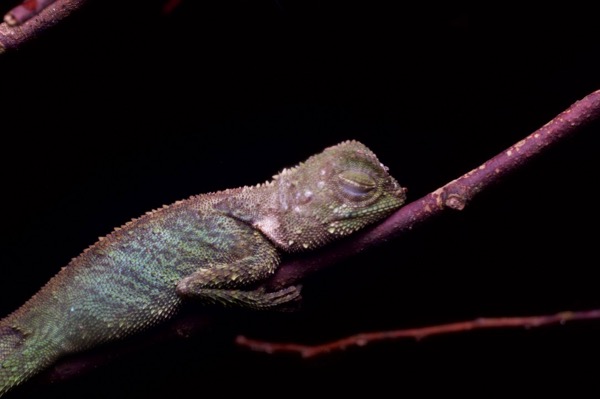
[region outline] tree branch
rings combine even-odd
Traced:
[[[590,94],[570,107],[537,131],[466,174],[425,196],[403,207],[379,225],[355,235],[346,240],[303,256],[284,261],[275,274],[264,286],[268,289],[275,289],[298,283],[313,273],[380,243],[393,239],[416,226],[442,213],[446,209],[461,210],[482,190],[518,168],[547,148],[559,142],[600,117],[600,90]],[[60,362],[45,374],[45,378],[54,381],[67,379],[104,363],[124,352],[131,352],[161,341],[199,333],[215,322],[209,307],[195,310],[193,317],[188,316],[175,319],[169,325],[142,338],[136,338],[135,345],[115,345],[113,349],[107,348],[70,357]],[[504,318],[453,324],[445,326],[411,330],[415,336],[420,336],[453,331],[459,326],[464,330],[481,325],[487,328],[512,326],[518,318]],[[555,316],[540,316],[547,321],[539,325],[559,322],[565,320],[566,313]],[[520,319],[523,326],[541,322],[538,317]],[[599,311],[591,311],[589,314],[594,316],[585,318],[596,318]],[[583,315],[578,313],[571,313],[571,318],[584,318],[576,315]],[[356,344],[361,344],[360,340],[355,340]],[[503,320],[504,325],[498,323]]]
[[[57,0],[53,2],[48,0],[39,2],[39,9],[37,3],[35,9],[27,8],[22,6],[17,6],[7,14],[5,22],[0,24],[0,54],[12,49],[18,48],[22,44],[38,35],[39,33],[56,24],[76,10],[80,8],[87,0]],[[40,11],[41,7],[45,7]]]
[[[255,351],[271,354],[280,353],[294,353],[306,358],[318,356],[334,351],[340,351],[352,346],[364,346],[368,344],[388,340],[393,340],[405,338],[413,338],[418,340],[435,335],[464,332],[473,330],[499,328],[531,328],[565,323],[571,321],[593,320],[600,319],[600,309],[575,312],[563,312],[551,315],[516,317],[482,318],[472,320],[418,328],[367,333],[362,333],[331,342],[314,346],[291,343],[275,343],[250,339],[240,335],[236,339],[237,344]]]

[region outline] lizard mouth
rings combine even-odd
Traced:
[[[399,208],[399,203],[394,196],[394,200],[390,201],[388,205],[364,209],[347,209],[345,212],[335,213],[330,216],[328,220],[330,222],[345,222],[360,219],[369,220],[378,218],[382,215],[389,214]],[[404,201],[404,193],[402,190],[402,197],[398,196],[401,205]]]
[[[405,187],[399,187],[394,193],[397,198],[404,202],[406,200],[407,196],[408,189]]]

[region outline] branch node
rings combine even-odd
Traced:
[[[445,206],[451,209],[460,211],[464,209],[466,205],[466,198],[458,194],[449,194],[445,201]]]
[[[560,319],[559,323],[562,325],[563,325],[568,321],[572,320],[575,316],[575,313],[572,311],[565,311],[558,314],[558,315]]]
[[[12,27],[17,25],[18,23],[16,19],[13,15],[12,13],[9,13],[4,16],[4,21],[7,25]]]

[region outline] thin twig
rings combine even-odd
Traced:
[[[563,312],[551,315],[517,317],[483,318],[472,320],[418,328],[367,333],[362,333],[331,342],[312,346],[293,343],[275,343],[256,340],[240,336],[236,337],[236,343],[252,350],[271,354],[280,353],[289,353],[298,354],[305,358],[319,356],[334,351],[340,351],[353,346],[363,346],[376,342],[406,338],[412,338],[419,340],[430,336],[482,329],[513,328],[531,328],[559,324],[564,324],[569,321],[600,319],[600,309],[576,312]]]

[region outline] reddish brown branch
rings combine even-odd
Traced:
[[[520,166],[542,151],[600,117],[600,91],[596,91],[574,104],[547,124],[526,138],[458,179],[403,207],[382,223],[366,231],[360,232],[349,239],[303,257],[285,261],[270,280],[264,285],[269,289],[274,289],[300,282],[310,274],[358,253],[379,243],[392,239],[448,209],[462,209],[478,193],[486,187]],[[91,369],[124,350],[118,348],[111,350],[105,348],[99,353],[95,352],[92,362],[89,354],[82,354],[64,361],[54,367],[46,376],[53,380],[63,380]],[[162,330],[143,342],[138,342],[138,348],[147,345],[151,345],[158,340],[172,339],[181,335],[179,331],[185,331],[185,336],[201,332],[212,323],[210,312],[199,309],[192,318],[174,320],[171,326],[171,334]],[[509,319],[486,319],[490,320],[503,320],[510,327]],[[417,335],[423,336],[423,330]],[[531,324],[535,319],[530,319]]]
[[[313,346],[290,343],[274,343],[250,339],[243,336],[237,336],[236,343],[252,350],[271,354],[278,353],[289,353],[298,354],[305,358],[313,357],[335,351],[340,351],[353,346],[363,346],[375,342],[407,338],[412,338],[419,340],[430,336],[482,329],[503,328],[529,328],[545,326],[556,324],[563,324],[569,321],[600,319],[600,309],[577,312],[563,312],[551,315],[519,317],[483,318],[467,321],[418,328],[358,334],[328,343]]]
[[[8,50],[16,48],[46,29],[53,26],[79,8],[88,0],[41,0],[39,1],[30,1],[26,2],[27,6],[22,5],[15,8],[9,12],[6,17],[7,21],[0,24],[0,54]]]

